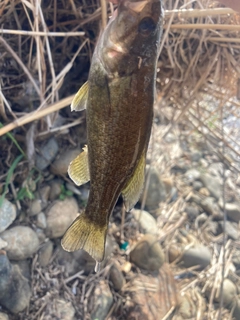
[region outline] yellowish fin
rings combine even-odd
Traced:
[[[137,202],[138,201],[142,191],[144,183],[145,175],[145,166],[146,160],[145,151],[144,151],[134,172],[130,179],[128,181],[125,187],[122,191],[122,194],[126,210],[127,211],[131,210]]]
[[[69,165],[68,169],[68,173],[70,177],[76,185],[80,186],[81,185],[87,183],[90,179],[89,167],[88,162],[88,150],[86,145],[83,149],[83,153],[82,151]]]
[[[78,216],[66,232],[61,242],[63,249],[67,251],[75,251],[81,249],[83,249],[89,253],[96,261],[101,262],[104,258],[105,248],[105,244],[107,229],[107,223],[103,226],[97,224],[90,220],[84,212]]]
[[[84,83],[75,96],[71,104],[71,111],[81,111],[85,109],[86,109],[87,102],[88,96],[88,81]]]

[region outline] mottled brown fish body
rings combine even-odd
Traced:
[[[118,9],[99,39],[94,53],[87,86],[81,88],[73,102],[72,109],[81,110],[86,106],[88,148],[71,163],[69,169],[69,176],[79,185],[90,179],[91,184],[88,202],[85,211],[74,222],[67,231],[62,242],[64,249],[71,251],[83,248],[98,261],[102,261],[109,217],[121,192],[127,209],[131,209],[137,201],[143,188],[146,154],[152,125],[156,70],[162,23],[161,0],[132,1],[121,0]]]

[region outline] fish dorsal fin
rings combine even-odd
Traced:
[[[88,150],[86,145],[83,149],[83,153],[82,151],[69,165],[68,170],[68,174],[75,184],[79,186],[86,183],[90,180],[89,168],[88,161]]]
[[[76,94],[71,104],[71,111],[81,111],[85,109],[86,109],[87,100],[88,98],[88,82],[89,81],[85,82]]]
[[[146,155],[145,151],[144,151],[140,159],[138,164],[123,190],[122,189],[122,194],[126,210],[127,211],[131,210],[137,202],[138,201],[140,196],[143,189],[144,182],[145,176],[145,171]]]

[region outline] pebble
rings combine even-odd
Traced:
[[[12,265],[17,265],[21,272],[21,273],[24,277],[30,281],[31,279],[30,260],[29,262],[29,260],[21,260],[17,261],[11,261]]]
[[[0,208],[0,233],[7,229],[12,223],[16,218],[16,206],[12,204],[6,199],[4,199],[1,207]]]
[[[167,195],[164,183],[160,180],[159,174],[156,168],[154,167],[150,167],[149,178],[149,183],[146,200],[145,205],[146,209],[152,211],[150,210],[155,210],[159,208],[159,203],[165,201],[167,196]],[[142,200],[142,196],[140,200],[141,202]]]
[[[41,247],[39,251],[39,255],[38,257],[40,266],[45,267],[48,265],[50,260],[52,256],[53,250],[53,245],[52,241],[48,240],[50,241],[45,242],[42,247]]]
[[[61,154],[55,160],[51,166],[51,171],[53,174],[60,175],[64,175],[67,173],[70,162],[76,158],[80,153],[81,152],[78,147],[77,149],[74,149],[66,150]]]
[[[62,299],[56,299],[52,301],[56,311],[56,313],[55,315],[57,319],[66,320],[75,320],[74,314],[75,316],[75,310],[71,302],[70,301],[68,302]]]
[[[11,265],[5,253],[0,251],[0,304],[6,308],[11,312],[16,314],[22,311],[29,305],[31,294],[31,290],[27,279],[22,275],[20,270],[17,265]]]
[[[47,168],[48,166],[53,160],[56,156],[58,152],[59,149],[58,144],[55,138],[51,138],[51,139],[47,141],[47,143],[39,150],[41,151],[37,157],[36,161],[36,165],[39,170],[43,170]]]
[[[185,211],[187,214],[188,218],[192,221],[194,221],[196,219],[200,212],[199,213],[199,208],[197,206],[191,205],[187,205],[185,209]]]
[[[59,180],[53,180],[52,182],[51,180],[50,187],[51,185],[49,197],[50,201],[52,201],[58,198],[62,191],[61,186],[63,185],[63,181]]]
[[[47,222],[45,214],[42,212],[41,212],[37,215],[36,220],[36,225],[40,228],[45,229],[47,226]]]
[[[199,162],[203,155],[201,154],[203,153],[197,150],[195,152],[194,150],[191,154],[191,161],[195,162]]]
[[[111,268],[109,278],[112,283],[114,288],[116,291],[120,291],[124,285],[125,285],[126,281],[123,275],[121,269],[120,271],[120,266],[116,263],[114,263]]]
[[[7,314],[2,312],[0,312],[0,320],[9,320],[9,318]]]
[[[238,224],[234,222],[228,221],[226,221],[225,227],[226,233],[231,239],[235,240],[239,239],[240,233],[240,231],[238,227]],[[223,221],[220,221],[219,223],[221,227],[222,233],[223,231],[223,225],[224,225]]]
[[[194,181],[200,178],[200,172],[198,170],[194,169],[189,169],[184,175],[186,179],[189,184],[193,183]]]
[[[152,235],[148,234],[147,234],[141,238],[130,253],[130,257],[131,261],[137,265],[139,267],[149,271],[156,271],[160,269],[164,262],[164,254],[162,249],[156,237]]]
[[[151,214],[146,211],[142,210],[133,209],[131,212],[133,215],[136,221],[139,222],[140,227],[140,231],[145,234],[151,234],[156,235],[158,231],[157,224],[155,219]]]
[[[112,306],[113,302],[113,297],[108,284],[106,281],[102,280],[96,285],[93,296],[93,304],[92,302],[93,309],[91,312],[91,320],[105,320]]]
[[[64,201],[58,200],[52,205],[50,207],[46,212],[47,223],[46,234],[49,238],[57,238],[63,236],[63,235],[72,222],[74,221],[78,214],[78,206],[77,201],[73,198],[68,197],[63,200]]]
[[[196,302],[192,299],[191,295],[187,294],[185,294],[181,299],[181,303],[180,305],[179,312],[183,318],[184,319],[194,319],[196,318],[197,310],[197,306]]]
[[[42,200],[38,199],[35,199],[30,203],[29,208],[29,214],[30,216],[34,216],[36,215],[42,211]]]
[[[199,265],[199,267],[201,270],[208,266],[211,262],[212,255],[211,254],[210,250],[205,246],[198,244],[200,245],[195,245],[195,247],[193,247],[183,252],[183,257],[182,259],[185,267],[188,268],[190,267]]]
[[[235,306],[233,308],[233,315],[232,313],[233,318],[237,319],[236,320],[240,319],[240,300],[237,300]]]
[[[218,178],[213,176],[206,173],[200,175],[200,179],[203,184],[209,191],[212,196],[218,200],[221,197],[222,193],[222,187],[221,180]]]
[[[46,208],[46,207],[48,203],[51,187],[49,185],[45,185],[47,186],[42,187],[39,192],[39,196],[42,201],[42,207],[43,209]]]
[[[238,223],[240,220],[240,204],[236,202],[234,203],[226,203],[225,206],[225,210],[228,217],[229,218],[230,218],[234,221]],[[220,207],[223,208],[223,203],[222,198],[219,202]]]
[[[39,240],[37,235],[30,227],[22,226],[17,226],[3,232],[1,235],[2,239],[7,242],[7,247],[6,245],[5,249],[7,252],[9,259],[16,260],[22,260],[30,257],[38,250],[39,244]]]
[[[200,204],[203,209],[207,213],[213,216],[214,217],[218,217],[222,218],[223,216],[223,214],[220,209],[217,203],[216,202],[215,198],[211,197],[206,197],[206,198],[202,200]]]
[[[193,181],[192,186],[195,191],[199,191],[203,186],[202,182],[198,181]]]

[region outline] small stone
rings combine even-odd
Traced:
[[[18,313],[22,311],[29,305],[31,294],[31,290],[27,279],[22,275],[20,270],[17,265],[11,265],[7,257],[4,253],[0,251],[0,304],[6,308],[13,313]]]
[[[226,233],[231,239],[236,240],[239,238],[240,234],[239,227],[238,229],[238,224],[234,222],[228,221],[226,221],[225,228]],[[223,221],[220,221],[219,223],[221,227],[223,233],[224,224]]]
[[[120,265],[119,267],[117,263],[114,263],[110,270],[110,274],[109,278],[112,283],[114,288],[116,291],[120,291],[126,282],[121,270],[120,269]]]
[[[194,221],[197,217],[199,214],[199,208],[196,206],[191,205],[187,205],[185,209],[186,214],[187,212],[188,218],[192,221]]]
[[[221,197],[222,193],[222,185],[220,179],[212,176],[206,173],[200,175],[200,179],[203,184],[209,191],[212,196],[218,200]]]
[[[62,191],[61,187],[63,184],[64,183],[60,180],[53,180],[50,185],[51,185],[50,193],[49,195],[49,199],[52,201],[58,198]]]
[[[53,250],[53,245],[52,241],[49,240],[41,247],[39,251],[39,255],[38,260],[39,258],[39,263],[42,267],[46,267],[49,263],[50,260],[52,256]]]
[[[132,264],[128,261],[126,261],[121,267],[122,272],[126,273],[126,274],[130,272],[132,267]]]
[[[41,212],[37,215],[36,224],[39,228],[45,229],[47,226],[47,222],[45,214],[42,212]]]
[[[195,162],[199,162],[202,157],[202,152],[195,150],[197,151],[193,151],[191,154],[191,161]]]
[[[17,226],[3,232],[1,235],[2,239],[7,242],[7,247],[6,245],[5,249],[7,252],[9,259],[16,260],[23,260],[30,257],[37,251],[39,246],[39,242],[37,234],[30,228],[25,226]]]
[[[151,271],[155,271],[160,269],[164,262],[164,254],[160,245],[156,237],[152,235],[148,234],[144,235],[146,236],[143,236],[133,249],[130,254],[130,258],[132,262],[136,264],[138,267]]]
[[[58,144],[55,138],[51,138],[40,150],[41,151],[38,156],[36,160],[36,164],[37,168],[41,171],[47,168],[48,166],[53,160],[56,156],[58,152],[59,146],[58,148]]]
[[[202,245],[196,245],[196,246],[185,251],[184,250],[183,257],[183,262],[185,267],[188,268],[194,266],[199,266],[200,269],[203,269],[209,265],[211,261],[212,256],[210,250],[206,247]]]
[[[171,173],[175,174],[179,173],[182,174],[186,173],[189,169],[189,166],[184,162],[186,161],[179,160],[179,163],[174,165],[174,166],[171,167]]]
[[[12,223],[16,218],[16,206],[12,204],[6,199],[4,199],[1,207],[0,208],[0,233],[7,229]]]
[[[198,181],[193,181],[192,186],[195,191],[199,191],[203,186],[202,182]]]
[[[178,244],[171,244],[168,250],[168,254],[169,262],[170,263],[174,262],[177,259],[182,255],[182,250],[180,245]]]
[[[158,231],[157,225],[156,221],[152,215],[146,211],[142,210],[133,209],[131,213],[132,213],[136,221],[139,222],[140,227],[140,231],[145,234],[151,234],[156,235]]]
[[[17,261],[12,261],[12,265],[17,265],[23,276],[30,281],[31,279],[31,278],[30,261],[28,260],[21,260]]]
[[[41,199],[43,204],[43,208],[45,208],[48,203],[50,193],[51,187],[49,185],[45,185],[47,186],[42,187],[39,192],[40,198]]]
[[[194,319],[196,318],[197,310],[197,306],[195,302],[190,295],[186,294],[183,296],[182,297],[181,302],[179,310],[179,312],[183,318],[184,319]]]
[[[210,193],[208,189],[204,187],[200,189],[199,192],[200,194],[206,197],[209,197],[210,195]]]
[[[62,299],[57,299],[53,301],[53,306],[54,304],[56,312],[55,317],[56,315],[57,319],[66,320],[73,320],[75,319],[74,314],[75,316],[75,310],[71,302],[70,301],[68,302]]]
[[[225,210],[228,217],[229,218],[238,223],[240,220],[240,204],[236,202],[234,203],[226,203],[225,206]],[[222,198],[219,202],[220,207],[223,208],[223,203]]]
[[[231,309],[236,301],[237,297],[237,289],[235,285],[232,281],[228,279],[224,279],[223,286],[223,293],[222,291],[223,297],[223,302],[224,306]],[[220,302],[220,290],[216,291],[219,292],[219,295],[215,297],[215,301],[218,302]]]
[[[213,197],[206,197],[206,198],[202,200],[200,204],[203,209],[207,213],[215,217],[219,217],[222,218],[223,216],[223,214],[220,209],[218,205]]]
[[[9,318],[7,314],[2,312],[0,312],[0,320],[9,320]]]
[[[232,315],[235,320],[236,320],[240,319],[240,300],[237,300],[234,307],[233,308],[233,313]]]
[[[159,208],[159,203],[165,201],[167,196],[167,195],[164,183],[160,180],[159,174],[156,168],[152,167],[150,167],[149,171],[150,169],[149,176],[150,174],[149,182],[149,186],[147,191],[147,195],[145,205],[148,210],[155,210]],[[142,198],[140,200],[142,203]]]
[[[46,213],[47,221],[46,235],[50,238],[57,238],[63,236],[63,235],[72,222],[74,221],[78,214],[78,205],[75,199],[68,197],[70,198],[66,198],[62,201],[58,200],[48,209]]]
[[[1,238],[0,239],[0,250],[6,247],[7,246],[7,242],[5,241]]]
[[[200,178],[200,172],[198,170],[194,169],[189,169],[184,175],[188,183],[192,183],[196,180]]]
[[[80,153],[81,152],[78,148],[76,149],[65,150],[62,154],[61,153],[58,157],[53,163],[51,167],[51,171],[53,174],[60,175],[64,175],[67,173],[70,162],[76,158]]]
[[[113,303],[113,297],[108,285],[106,281],[102,280],[97,284],[99,285],[96,285],[93,297],[93,301],[92,306],[93,306],[93,310],[91,313],[91,320],[105,320],[108,314]]]
[[[38,199],[35,199],[30,203],[29,208],[29,214],[30,216],[34,216],[36,215],[42,211],[42,200]]]
[[[44,229],[39,228],[35,228],[37,229],[35,230],[39,240],[40,245],[41,244],[46,240],[46,236],[43,230]]]

